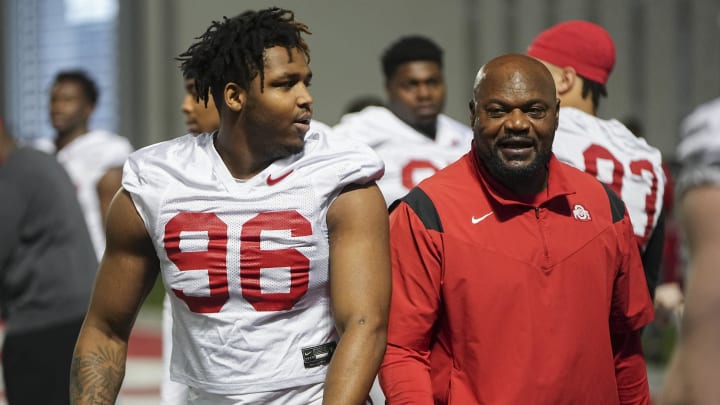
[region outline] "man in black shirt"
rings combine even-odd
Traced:
[[[97,261],[74,189],[67,174],[54,157],[36,150],[18,147],[6,132],[0,120],[0,223],[0,310],[5,326],[5,338],[2,349],[2,364],[7,399],[10,405],[27,404],[69,404],[69,373],[73,350],[88,304],[97,265]]]

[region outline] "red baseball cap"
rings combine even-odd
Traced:
[[[609,33],[599,25],[587,21],[573,20],[556,24],[537,35],[528,48],[527,55],[560,67],[571,66],[581,76],[605,85],[609,75],[612,71],[616,60],[616,53],[614,43]]]

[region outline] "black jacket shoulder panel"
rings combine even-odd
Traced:
[[[390,213],[402,201],[408,204],[422,222],[427,229],[443,232],[442,224],[437,211],[432,201],[424,191],[417,187],[414,187],[407,195],[400,199],[393,202],[389,208]]]
[[[613,223],[616,223],[624,218],[625,212],[625,207],[624,203],[617,195],[607,184],[601,183],[603,186],[608,196],[611,210]]]

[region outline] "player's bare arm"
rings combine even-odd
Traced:
[[[716,347],[720,341],[720,325],[717,315],[720,310],[720,272],[716,266],[720,261],[720,218],[712,214],[720,201],[720,187],[699,187],[688,190],[682,199],[680,216],[687,239],[690,252],[690,263],[685,306],[682,322],[680,344],[665,381],[661,404],[714,404],[720,402],[720,387],[717,383],[720,373],[717,369],[717,365],[720,361],[720,352]]]
[[[324,404],[361,404],[365,401],[382,359],[385,350],[391,283],[388,225],[388,215],[384,200],[375,183],[364,186],[348,186],[333,203],[328,212],[327,223],[329,228],[331,297],[333,313],[337,328],[341,336],[339,344],[329,367],[326,382]]]
[[[122,175],[122,167],[116,167],[110,169],[101,177],[96,186],[98,197],[98,201],[102,220],[104,225],[106,220],[110,204],[116,194],[121,187]]]
[[[115,197],[110,206],[107,221],[107,247],[96,280],[90,307],[79,336],[72,362],[70,394],[72,404],[114,404],[124,376],[128,339],[134,322],[142,303],[152,287],[158,273],[158,261],[150,239],[128,193],[122,189]]]

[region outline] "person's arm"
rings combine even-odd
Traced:
[[[440,253],[430,232],[407,203],[400,203],[393,211],[390,218],[392,267],[393,285],[387,349],[379,374],[381,386],[389,404],[411,404],[430,405],[434,404],[430,370],[430,348],[434,335],[433,331],[440,311],[441,261]]]
[[[96,190],[98,195],[98,199],[102,222],[105,225],[110,204],[115,195],[121,187],[122,177],[122,167],[116,167],[110,169],[101,177],[96,186]]]
[[[662,263],[665,237],[665,214],[664,209],[660,214],[656,225],[651,234],[642,256],[642,262],[644,269],[650,296],[654,301],[655,291],[659,281]]]
[[[720,404],[720,372],[718,368],[720,361],[720,285],[720,217],[713,214],[720,203],[720,186],[704,186],[691,189],[682,197],[680,208],[681,221],[687,240],[690,254],[688,279],[685,304],[680,331],[680,338],[677,350],[665,379],[661,401],[661,405],[689,404]]]
[[[330,249],[330,294],[332,310],[340,337],[339,343],[330,363],[325,385],[324,404],[361,404],[365,402],[381,361],[385,349],[391,284],[388,233],[388,216],[384,200],[378,188],[373,183],[365,186],[348,186],[331,205],[327,215]]]
[[[627,332],[615,332],[611,334],[613,349],[619,398],[621,404],[637,404],[650,405],[649,387],[647,377],[646,365],[642,351],[641,334],[641,329]]]
[[[3,197],[2,208],[0,211],[0,276],[4,271],[3,265],[10,259],[19,241],[20,233],[20,221],[24,216],[27,203],[23,201],[23,197],[17,189],[7,181],[0,179],[0,193]]]
[[[646,405],[650,403],[650,396],[646,365],[642,350],[641,337],[642,328],[652,320],[654,312],[648,289],[644,270],[633,232],[629,216],[625,213],[624,218],[616,223],[622,258],[619,271],[614,284],[610,330],[615,367],[616,381],[620,404],[637,404]]]
[[[124,376],[129,335],[140,307],[153,285],[158,273],[159,264],[152,243],[128,193],[123,190],[117,194],[110,207],[107,223],[107,247],[96,279],[90,306],[78,339],[72,361],[70,389],[71,403],[75,405],[90,404],[114,404]]]

